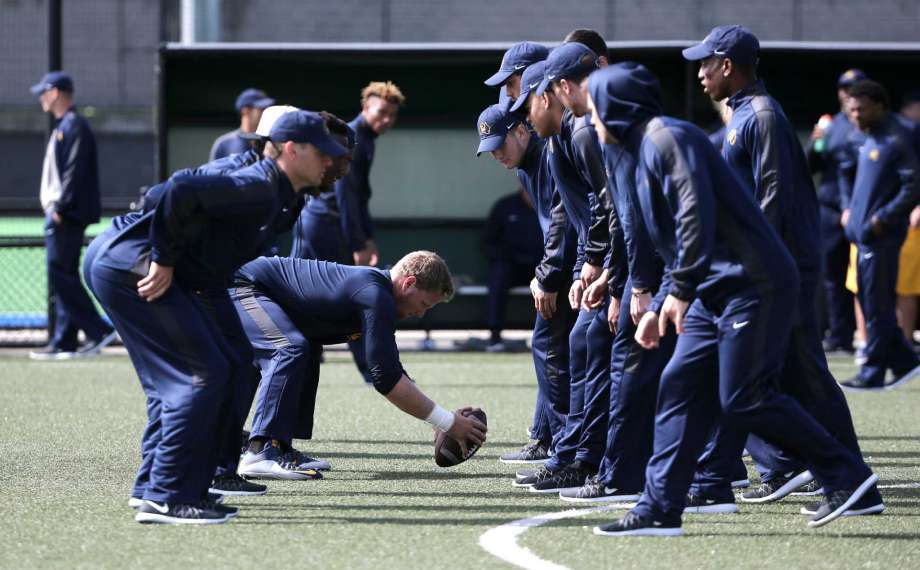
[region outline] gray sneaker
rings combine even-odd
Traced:
[[[764,482],[748,491],[743,493],[740,498],[742,502],[749,503],[766,503],[780,500],[800,488],[809,483],[814,479],[810,471],[806,470],[799,473],[790,472],[782,476],[777,477],[768,482]]]
[[[500,456],[499,461],[503,463],[511,464],[530,463],[544,463],[549,460],[550,456],[548,448],[543,442],[533,442],[523,447],[520,451],[504,454]]]
[[[576,503],[617,502],[631,502],[638,501],[640,497],[640,492],[627,492],[620,489],[608,487],[599,481],[596,475],[588,478],[585,482],[583,486],[573,489],[566,489],[559,492],[559,496],[562,501]]]
[[[286,460],[297,464],[300,469],[312,469],[320,471],[326,471],[331,470],[331,465],[328,461],[311,457],[296,449],[292,448],[286,452],[283,457]]]
[[[532,474],[526,477],[520,478],[516,478],[513,483],[514,487],[528,488],[535,484],[553,477],[556,471],[552,471],[546,468],[544,464]]]

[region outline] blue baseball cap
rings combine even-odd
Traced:
[[[30,87],[30,92],[34,95],[39,95],[52,88],[57,88],[62,91],[70,92],[74,91],[73,81],[69,75],[63,71],[52,71],[43,76],[41,80],[36,84]]]
[[[857,81],[869,78],[863,71],[853,68],[854,69],[849,69],[841,74],[838,79],[837,84],[838,88],[848,87]]]
[[[477,151],[477,156],[484,152],[491,152],[501,147],[508,133],[521,122],[520,116],[509,110],[506,105],[494,104],[488,107],[478,116],[478,129],[480,141]]]
[[[506,51],[502,59],[499,71],[494,74],[484,82],[486,85],[494,87],[502,85],[513,75],[521,72],[527,67],[532,64],[545,59],[549,53],[549,49],[539,43],[529,42],[525,41],[514,45]]]
[[[521,79],[520,94],[511,107],[509,111],[517,111],[526,103],[530,93],[536,90],[544,78],[546,66],[546,60],[534,63],[526,68]]]
[[[290,141],[296,143],[309,143],[331,157],[336,158],[347,153],[347,149],[332,138],[323,118],[317,113],[306,111],[298,110],[284,113],[277,118],[272,127],[268,137],[272,142],[281,143]]]
[[[275,100],[267,96],[265,92],[261,90],[253,88],[249,88],[239,94],[235,102],[235,107],[238,112],[245,107],[251,107],[259,109],[264,109],[275,104]]]
[[[554,48],[546,60],[546,66],[544,77],[536,91],[537,95],[543,94],[553,81],[587,75],[598,68],[598,58],[595,52],[583,44],[576,42],[569,42]]]
[[[701,43],[682,50],[683,57],[690,61],[701,60],[714,55],[729,59],[734,63],[741,64],[756,64],[759,58],[759,42],[752,32],[742,25],[730,25],[715,27]]]

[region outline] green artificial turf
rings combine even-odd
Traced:
[[[271,482],[268,496],[231,500],[242,509],[240,518],[223,526],[192,528],[136,524],[126,503],[139,456],[138,443],[145,418],[144,398],[127,357],[113,356],[63,363],[35,363],[19,355],[0,357],[0,566],[4,568],[393,568],[512,568],[478,547],[479,536],[490,528],[517,519],[563,509],[557,498],[536,495],[510,487],[515,466],[499,464],[496,457],[523,444],[534,401],[533,370],[529,355],[403,354],[406,368],[428,394],[445,406],[478,405],[488,412],[491,438],[475,459],[454,469],[438,469],[432,459],[432,431],[423,423],[403,415],[372,390],[364,387],[351,362],[337,352],[323,365],[314,442],[297,442],[306,453],[330,460],[334,468],[323,481]],[[882,516],[841,520],[819,530],[808,530],[798,508],[807,500],[793,498],[778,504],[741,507],[742,515],[689,515],[682,539],[615,539],[592,536],[591,526],[614,517],[613,513],[566,519],[526,531],[518,542],[542,558],[573,568],[916,568],[920,563],[920,488],[883,489],[889,510]],[[920,382],[889,393],[849,396],[865,453],[884,484],[903,485],[920,481],[920,386]],[[854,371],[842,359],[833,366],[839,376]]]

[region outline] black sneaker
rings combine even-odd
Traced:
[[[877,515],[883,513],[885,509],[885,505],[880,498],[870,498],[867,493],[857,501],[849,508],[841,515],[845,517],[852,516]],[[800,508],[800,513],[807,516],[814,516],[821,507],[823,503],[816,503],[804,506]]]
[[[63,360],[72,359],[77,357],[77,352],[72,350],[65,350],[54,346],[49,345],[39,349],[30,352],[29,355],[30,359],[42,361]]]
[[[679,524],[670,524],[655,520],[650,517],[641,516],[631,511],[621,519],[610,524],[594,527],[593,531],[594,535],[611,536],[682,536],[682,530]]]
[[[239,508],[231,506],[223,505],[220,501],[210,500],[211,499],[201,502],[200,506],[225,514],[228,519],[237,517],[239,513]]]
[[[197,504],[167,504],[146,500],[138,509],[135,520],[140,523],[177,524],[221,524],[226,522],[230,519],[227,514],[208,507],[209,503],[205,502]]]
[[[813,496],[823,494],[823,488],[820,483],[816,480],[812,480],[812,481],[796,490],[789,495],[796,496]]]
[[[572,489],[567,489],[560,491],[559,496],[562,501],[577,503],[616,502],[633,502],[638,500],[640,496],[640,491],[628,492],[620,489],[608,487],[599,481],[596,475],[587,478],[584,484],[580,487]]]
[[[214,478],[208,492],[221,495],[244,496],[260,496],[267,494],[267,486],[251,482],[244,479],[238,475],[223,475]]]
[[[859,485],[855,488],[835,491],[825,496],[825,500],[819,507],[816,512],[808,523],[809,527],[814,528],[822,526],[831,522],[840,516],[860,499],[878,480],[878,475],[872,474]]]
[[[503,463],[515,464],[524,463],[545,463],[550,457],[548,448],[543,442],[533,442],[523,447],[520,451],[504,454],[500,456],[499,461]]]
[[[89,340],[84,344],[80,346],[76,354],[81,357],[88,357],[98,355],[102,350],[104,348],[113,342],[119,337],[116,331],[112,330],[107,334],[99,339]]]
[[[863,381],[858,375],[846,380],[842,381],[839,383],[842,389],[853,392],[867,392],[880,391],[885,389],[885,385],[882,383],[871,383]]]
[[[920,365],[902,372],[895,372],[895,379],[884,386],[885,390],[898,388],[906,384],[920,376]]]
[[[226,496],[218,494],[209,492],[207,495],[207,500],[213,502],[217,504],[222,504]],[[134,497],[130,497],[128,503],[129,508],[138,509],[144,502],[143,498]]]
[[[775,478],[768,482],[763,482],[759,485],[743,493],[740,498],[742,502],[749,503],[766,503],[780,500],[796,490],[812,481],[813,477],[808,470],[797,473],[791,472]]]
[[[518,487],[530,487],[535,484],[553,476],[555,472],[548,469],[544,466],[542,466],[529,476],[521,478],[516,478],[513,483],[513,486]]]
[[[530,492],[535,493],[559,493],[565,490],[573,490],[581,488],[589,477],[595,474],[596,470],[585,469],[580,463],[576,462],[555,472],[553,476],[531,485]]]
[[[733,496],[730,492],[724,497],[706,497],[688,492],[684,510],[684,514],[724,514],[737,513],[738,509]]]

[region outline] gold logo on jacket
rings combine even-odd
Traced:
[[[870,150],[868,154],[869,159],[873,161],[878,161],[879,157],[880,154],[879,149],[875,148],[875,149]]]
[[[737,139],[737,133],[736,129],[733,129],[727,134],[726,139],[729,144],[733,146],[735,143]]]

